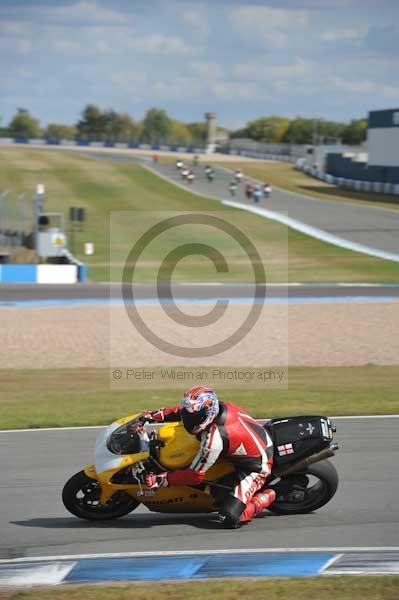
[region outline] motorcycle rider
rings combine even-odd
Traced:
[[[224,477],[218,482],[221,487],[217,487],[214,493],[221,505],[219,521],[222,526],[230,528],[239,528],[242,524],[250,521],[255,515],[268,507],[275,500],[275,492],[271,489],[266,489],[260,492],[271,472],[273,456],[273,446],[270,437],[264,428],[243,409],[230,403],[219,401],[215,391],[209,387],[197,386],[191,388],[185,393],[181,404],[170,408],[162,408],[155,411],[145,411],[144,416],[146,420],[158,422],[183,421],[184,428],[191,434],[196,435],[200,443],[200,448],[190,467],[166,473],[146,473],[143,480],[147,487],[153,489],[170,485],[198,485],[204,480],[206,472],[220,456],[228,459],[235,468],[235,472]]]

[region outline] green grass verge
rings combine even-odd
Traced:
[[[121,584],[113,586],[75,586],[27,591],[8,591],[0,592],[0,598],[12,600],[150,600],[154,599],[161,600],[212,600],[219,598],[226,600],[265,600],[307,600],[311,597],[326,600],[398,600],[399,576],[391,576],[351,576],[306,578],[241,580],[237,579],[199,581],[183,583],[149,583]]]
[[[244,174],[259,180],[269,182],[272,186],[284,189],[299,194],[322,199],[351,202],[355,202],[393,209],[399,209],[399,197],[394,195],[371,192],[356,191],[338,187],[324,182],[295,169],[294,165],[289,163],[275,162],[260,162],[262,161],[246,162],[237,160],[233,162],[218,163],[226,168],[233,169],[241,168]]]
[[[97,161],[71,152],[18,148],[0,148],[0,190],[9,188],[14,196],[21,191],[33,192],[37,183],[44,183],[47,188],[46,210],[69,212],[69,206],[81,206],[87,209],[88,220],[84,230],[77,233],[77,255],[82,259],[83,241],[92,241],[95,245],[95,255],[87,258],[90,279],[98,281],[119,280],[127,251],[132,245],[134,219],[116,218],[112,256],[109,249],[109,224],[111,211],[188,211],[192,210],[219,211],[223,218],[233,223],[249,235],[260,255],[270,282],[294,281],[397,282],[399,277],[399,264],[346,250],[324,243],[290,229],[281,224],[247,213],[225,208],[219,202],[192,194],[164,181],[138,165],[114,163],[106,160]],[[179,262],[174,272],[174,281],[253,281],[252,269],[232,245],[226,249],[229,273],[217,273],[207,259],[196,255]],[[216,241],[217,235],[199,239],[174,230],[168,239],[160,238],[149,250],[138,267],[136,281],[154,281],[158,271],[160,257],[164,258],[167,246],[194,241],[211,244]]]
[[[63,370],[0,370],[0,429],[6,429],[107,424],[119,417],[137,412],[143,409],[175,404],[180,400],[184,388],[191,384],[183,383],[173,388],[163,386],[117,390],[110,388],[110,370],[67,369]],[[230,388],[226,385],[214,384],[221,398],[243,406],[256,418],[312,413],[333,415],[390,414],[399,413],[399,367],[366,366],[362,367],[312,368],[289,368],[289,389],[247,389]]]

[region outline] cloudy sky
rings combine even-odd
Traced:
[[[399,0],[208,0],[0,0],[0,115],[4,126],[18,107],[28,108],[44,125],[50,122],[74,123],[82,109],[89,102],[129,113],[138,120],[150,106],[165,108],[172,117],[185,121],[201,120],[205,111],[216,111],[220,124],[236,129],[252,118],[268,114],[313,116],[342,120],[363,116],[371,109],[399,107]]]

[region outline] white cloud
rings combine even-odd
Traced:
[[[331,42],[347,41],[352,42],[356,42],[360,41],[364,39],[368,31],[368,27],[354,27],[352,28],[348,28],[331,30],[325,31],[320,34],[320,38],[324,41]]]
[[[153,34],[148,36],[135,39],[133,39],[129,42],[129,46],[134,49],[145,52],[146,54],[173,55],[183,56],[191,54],[195,51],[192,46],[187,44],[183,39],[176,36],[169,36],[161,34]],[[198,48],[194,49],[198,53]]]
[[[184,98],[191,98],[200,93],[203,86],[199,80],[191,77],[177,76],[173,76],[173,85],[171,85],[170,80],[165,74],[157,76],[153,76],[149,77],[145,72],[139,71],[135,72],[131,71],[121,71],[111,74],[109,80],[118,93],[131,94],[140,93],[141,99],[146,99],[152,103],[165,100],[178,100]]]
[[[197,6],[188,6],[178,11],[178,19],[185,25],[189,27],[200,35],[200,36],[205,37],[209,34],[210,30],[208,16],[207,12],[205,7]]]
[[[212,62],[199,61],[195,61],[190,63],[191,69],[202,78],[206,80],[212,80],[219,79],[222,75],[223,71],[220,65]]]
[[[0,50],[4,56],[17,55],[23,56],[29,54],[33,49],[31,25],[25,23],[21,23],[16,21],[4,21],[0,23]]]
[[[395,20],[395,16],[392,14],[392,22],[381,26],[371,25],[365,39],[365,48],[375,53],[381,53],[385,55],[393,55],[397,57],[399,34],[399,28]]]
[[[29,24],[16,21],[11,20],[7,21],[0,21],[0,36],[3,37],[8,36],[13,37],[17,37],[26,35],[30,33],[31,29]]]
[[[4,57],[12,55],[18,55],[22,56],[30,54],[33,50],[33,43],[29,39],[15,38],[10,38],[0,37],[0,51],[3,56]]]
[[[6,21],[0,22],[0,43],[9,54],[28,54],[32,49],[49,52],[54,52],[60,55],[75,57],[90,57],[103,55],[130,55],[138,52],[150,55],[186,57],[202,51],[202,47],[192,45],[179,36],[156,33],[146,36],[138,36],[119,22],[120,14],[115,17],[111,36],[110,29],[101,21],[107,16],[107,12],[95,16],[95,24],[87,19],[71,34],[71,21],[59,22],[54,16],[63,14],[71,16],[73,7],[77,7],[83,13],[89,8],[97,5],[93,2],[81,2],[75,6],[66,5],[52,8],[52,13],[44,23],[35,21],[30,22]]]
[[[202,86],[201,82],[194,78],[188,77],[183,77],[175,76],[173,79],[173,85],[171,85],[170,79],[163,80],[161,79],[154,81],[150,89],[150,93],[151,99],[156,98],[156,100],[178,100],[192,98],[200,94]]]
[[[213,101],[215,107],[226,104],[226,119],[240,121],[270,111],[283,114],[310,113],[315,109],[332,118],[352,114],[370,104],[383,106],[394,105],[399,97],[397,49],[398,31],[396,13],[384,9],[395,0],[381,0],[382,6],[370,0],[206,0],[156,0],[152,3],[135,0],[0,0],[0,41],[1,83],[3,115],[11,114],[19,104],[37,109],[37,116],[44,119],[54,110],[67,116],[89,101],[141,114],[149,106],[157,103],[182,120]],[[34,96],[34,81],[41,82]],[[20,100],[11,102],[11,96],[19,96]],[[32,82],[28,72],[23,69],[32,69]],[[334,110],[339,102],[343,109]]]
[[[229,18],[235,30],[245,39],[252,42],[262,43],[268,47],[273,49],[280,50],[286,48],[292,45],[294,36],[298,37],[301,32],[308,27],[309,21],[309,17],[306,10],[284,9],[255,5],[241,5],[231,11]]]
[[[266,81],[272,84],[277,80],[298,79],[296,78],[310,77],[314,70],[314,65],[310,62],[298,59],[292,63],[283,65],[273,65],[261,64],[257,61],[255,62],[241,63],[235,66],[233,72],[236,77],[241,80],[254,81]]]
[[[394,86],[366,79],[360,79],[358,80],[350,78],[346,79],[337,76],[333,76],[327,78],[325,83],[330,87],[344,92],[348,92],[352,94],[372,94],[374,98],[379,96],[384,98],[393,99],[397,99],[399,96],[399,86]]]
[[[271,30],[264,32],[263,37],[264,42],[274,48],[278,49],[287,48],[290,44],[290,37],[286,32],[276,31]]]
[[[134,90],[138,88],[142,88],[147,82],[147,75],[142,72],[135,72],[131,71],[127,72],[123,71],[121,72],[115,72],[110,75],[110,81],[115,85],[123,89],[128,90],[126,89]]]
[[[394,99],[396,104],[399,96],[399,86],[381,85],[383,86],[379,86],[380,88],[380,92],[382,96],[388,99]]]
[[[35,74],[33,70],[22,67],[18,67],[15,73],[15,74],[18,78],[25,79],[31,79],[35,78]]]
[[[11,20],[0,21],[0,44],[9,55],[14,54],[24,55],[33,51],[49,53],[55,53],[67,56],[82,57],[97,55],[112,54],[126,50],[127,43],[131,38],[131,33],[127,28],[115,23],[111,38],[109,28],[103,24],[90,25],[90,23],[83,23],[71,34],[71,28],[68,20],[59,24],[56,20],[52,22],[54,14],[50,14],[49,22],[40,20],[22,21]],[[60,14],[61,9],[70,10],[71,6],[60,6],[50,10]],[[94,3],[79,3],[78,7],[84,5],[87,9],[87,5],[94,6]]]
[[[242,5],[232,11],[230,15],[230,19],[234,26],[240,31],[250,32],[251,30],[256,32],[263,31],[266,33],[270,28],[277,29],[288,29],[302,27],[307,27],[309,20],[306,10],[297,10],[279,9],[270,7],[255,5]]]
[[[315,62],[298,59],[292,62],[280,65],[272,64],[261,64],[257,61],[237,64],[233,70],[233,76],[240,81],[242,85],[258,84],[262,90],[272,95],[275,101],[277,97],[288,98],[300,95],[319,94],[321,87],[321,82],[324,82],[324,76],[320,66]]]
[[[329,77],[327,80],[332,86],[341,90],[350,92],[363,94],[368,93],[372,93],[375,88],[375,84],[368,80],[360,80],[346,79],[339,77]]]
[[[54,39],[52,46],[53,50],[56,52],[67,55],[75,55],[79,54],[83,51],[83,47],[81,42],[75,40],[69,39]]]
[[[25,39],[25,40],[20,39],[22,40],[17,40],[15,43],[14,49],[16,53],[22,55],[26,55],[31,53],[33,49],[33,43],[29,40]]]
[[[23,6],[21,12],[21,17],[25,19],[29,18],[39,24],[57,24],[66,27],[88,27],[101,25],[107,27],[132,25],[132,19],[125,14],[109,8],[105,8],[99,4],[94,0],[81,0],[80,2],[69,4],[53,4],[44,8],[39,6]]]
[[[264,99],[268,98],[260,89],[257,84],[253,83],[232,81],[221,81],[216,81],[210,84],[210,88],[214,95],[220,99],[234,102],[238,100],[252,100],[259,99],[260,95]]]
[[[47,38],[43,37],[43,42],[55,52],[67,56],[89,56],[108,55],[115,54],[123,50],[123,38],[118,38],[117,43],[105,41],[101,35],[92,35],[90,30],[86,35],[73,39],[60,32],[57,37],[52,31]]]

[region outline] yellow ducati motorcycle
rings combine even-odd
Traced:
[[[101,432],[96,441],[94,452],[94,464],[90,464],[69,479],[65,485],[62,494],[63,503],[69,512],[80,518],[95,521],[111,520],[129,514],[141,504],[145,505],[150,511],[166,513],[195,513],[218,512],[222,496],[229,493],[230,487],[226,484],[235,467],[225,459],[219,459],[206,473],[206,478],[199,486],[170,486],[152,490],[143,486],[143,473],[148,472],[156,473],[189,467],[199,448],[199,442],[195,436],[188,434],[180,421],[160,424],[147,423],[141,428],[137,428],[137,422],[144,422],[141,414],[121,418]],[[333,440],[334,428],[329,418],[322,416],[301,416],[266,420],[262,422],[274,443],[274,458],[272,474],[265,487],[275,489],[276,499],[267,510],[281,514],[295,514],[312,512],[323,506],[331,500],[337,490],[338,476],[334,465],[328,460],[339,447]]]

